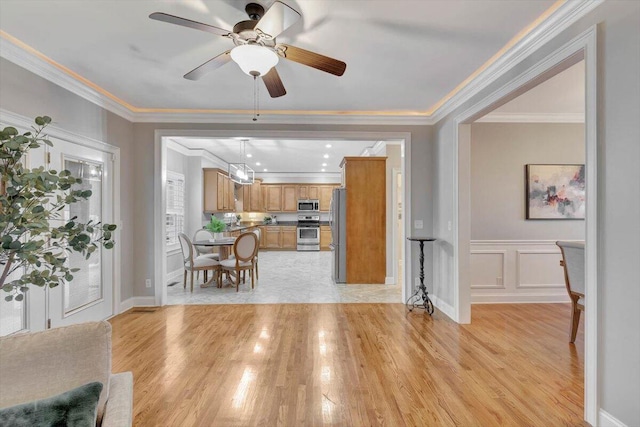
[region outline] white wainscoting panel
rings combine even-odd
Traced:
[[[525,303],[548,302],[569,302],[564,281],[563,271],[559,264],[561,253],[554,241],[546,240],[494,240],[490,241],[471,241],[471,268],[471,287],[472,303]]]
[[[563,270],[559,265],[561,258],[561,254],[560,250],[516,250],[516,257],[517,277],[516,288],[559,288],[566,289]]]
[[[506,264],[505,259],[507,250],[471,250],[470,264],[471,272],[471,289],[504,289],[504,279],[506,276]]]

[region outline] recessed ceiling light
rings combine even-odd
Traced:
[[[322,166],[325,167],[327,166],[327,163],[322,163]]]
[[[326,147],[326,148],[330,148],[333,146],[331,144],[327,144]]]
[[[265,172],[269,171],[265,168],[265,169],[262,170]]]
[[[324,154],[323,157],[325,158],[329,158],[329,155],[328,154]]]
[[[262,164],[260,162],[256,162],[256,166],[260,166]]]
[[[251,158],[252,156],[252,154],[246,154],[247,159],[248,158]]]
[[[324,167],[323,169],[321,169],[322,172],[326,172],[325,171]]]

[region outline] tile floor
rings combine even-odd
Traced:
[[[331,278],[331,252],[264,251],[259,254],[259,279],[256,283],[255,289],[251,289],[250,282],[247,273],[247,284],[241,284],[238,293],[234,287],[219,288],[215,287],[201,288],[202,275],[191,293],[188,285],[186,290],[182,285],[182,276],[172,279],[169,283],[179,281],[175,285],[169,286],[167,292],[168,296],[167,301],[168,305],[187,304],[257,304],[280,303],[401,303],[401,287],[397,285],[356,285],[334,284]]]

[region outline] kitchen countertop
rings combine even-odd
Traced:
[[[277,223],[265,224],[262,222],[241,222],[240,225],[234,225],[228,226],[225,231],[229,232],[236,231],[241,231],[252,228],[260,226],[297,226],[299,222],[295,221],[278,221]],[[320,221],[319,225],[324,226],[328,226],[330,222],[326,221]]]

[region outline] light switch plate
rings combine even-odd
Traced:
[[[415,220],[414,223],[414,228],[417,229],[423,229],[423,221],[421,220]]]

